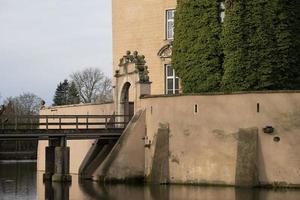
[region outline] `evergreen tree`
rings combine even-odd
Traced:
[[[70,104],[68,103],[69,101],[68,95],[69,89],[69,84],[67,79],[65,79],[64,82],[60,82],[57,87],[55,93],[53,101],[55,103],[53,104],[54,106],[65,105]]]
[[[192,92],[196,92],[219,91],[222,75],[222,49],[220,43],[221,24],[219,18],[219,0],[178,0],[175,16],[175,23],[173,47],[172,64],[178,75],[181,79],[182,86],[185,93]]]
[[[80,103],[80,99],[78,91],[74,82],[72,81],[68,89],[68,104],[76,104]]]
[[[60,82],[57,86],[53,100],[53,106],[62,105],[63,105],[63,100],[62,95],[61,95],[63,91],[62,87],[62,83]]]
[[[223,44],[225,57],[224,64],[224,74],[222,84],[224,90],[232,91],[251,90],[261,90],[296,89],[300,89],[300,66],[299,61],[300,55],[299,36],[300,38],[299,29],[300,24],[299,16],[300,6],[300,1],[294,0],[274,0],[270,1],[266,0],[240,0],[236,1],[231,0],[226,2],[226,14],[223,31]]]

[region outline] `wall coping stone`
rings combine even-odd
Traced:
[[[75,107],[88,106],[93,106],[100,105],[111,104],[115,103],[112,101],[111,102],[97,103],[86,103],[74,104],[66,105],[56,106],[52,106],[46,107],[40,110],[54,109],[63,108]]]
[[[154,98],[158,98],[165,97],[163,98],[173,97],[192,96],[213,96],[232,95],[238,95],[257,94],[269,94],[288,93],[299,93],[300,95],[300,90],[270,90],[266,91],[249,91],[231,92],[216,92],[198,93],[194,93],[178,94],[168,95],[164,94],[152,95],[144,95],[139,98],[143,99]]]

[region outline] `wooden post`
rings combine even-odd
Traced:
[[[89,120],[88,122],[88,116],[86,116],[86,129],[88,129],[88,124]]]
[[[33,127],[32,122],[33,124],[32,120],[33,121],[31,117],[29,117],[30,128],[32,131]]]
[[[48,116],[46,116],[46,128],[48,131]]]
[[[61,117],[59,117],[59,129],[61,129]]]
[[[15,130],[17,130],[18,119],[16,115],[15,118]]]
[[[78,116],[76,116],[76,129],[78,129]]]

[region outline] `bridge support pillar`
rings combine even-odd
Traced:
[[[45,173],[43,175],[43,180],[46,181],[51,181],[53,175],[55,171],[55,149],[60,143],[59,139],[49,139],[49,145],[45,150],[46,153],[45,158],[46,158],[45,163]]]
[[[66,146],[66,138],[62,137],[60,139],[60,146],[55,147],[55,161],[54,174],[52,177],[52,181],[55,182],[70,182],[72,177],[71,176],[69,173],[69,166],[70,152],[70,148]]]

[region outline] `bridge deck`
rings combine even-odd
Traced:
[[[69,140],[76,139],[116,139],[120,137],[129,120],[129,116],[123,115],[36,115],[32,116],[28,115],[20,116],[6,116],[2,115],[0,118],[0,140],[47,140],[53,138],[64,137]]]
[[[0,130],[0,140],[47,140],[53,138],[60,137],[64,137],[69,140],[76,139],[76,140],[81,139],[79,140],[88,139],[115,139],[119,138],[122,133],[122,131],[125,129],[121,128],[111,128],[107,129],[48,129],[20,130],[8,129],[4,130]]]

